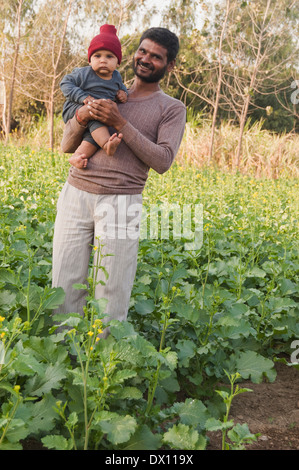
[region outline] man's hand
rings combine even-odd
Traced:
[[[128,97],[126,92],[123,90],[118,90],[117,95],[116,93],[116,98],[118,102],[123,103],[127,102]]]
[[[98,120],[107,126],[114,127],[118,131],[120,131],[127,121],[123,118],[119,111],[116,103],[110,100],[99,99],[101,100],[95,100],[91,102],[87,105],[91,119]]]
[[[87,104],[82,106],[76,111],[76,117],[79,124],[83,126],[87,126],[88,122],[93,119],[92,118],[91,115],[90,115],[88,106]]]

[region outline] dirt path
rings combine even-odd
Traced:
[[[234,398],[231,410],[230,417],[236,423],[247,423],[251,432],[261,434],[257,441],[247,447],[250,450],[299,450],[299,370],[285,365],[281,363],[276,363],[277,377],[274,383],[264,382],[260,384],[254,384],[246,382],[238,385],[252,389],[254,392],[243,393]],[[220,450],[220,437],[215,434],[210,436],[211,440],[209,447],[210,450]]]

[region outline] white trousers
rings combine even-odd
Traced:
[[[83,306],[85,305],[86,291],[73,289],[73,283],[86,283],[92,249],[92,245],[98,245],[97,237],[100,237],[100,243],[104,244],[103,253],[113,255],[104,257],[101,263],[107,271],[109,276],[107,280],[100,269],[99,273],[106,285],[98,284],[96,288],[95,299],[103,298],[108,300],[106,312],[109,316],[108,320],[112,318],[122,321],[126,319],[128,311],[131,292],[136,272],[142,204],[142,195],[99,195],[79,190],[67,183],[63,187],[58,200],[53,243],[53,258],[52,287],[62,287],[66,295],[64,304],[54,313],[70,313],[74,312],[83,314]],[[109,333],[107,328],[104,337]]]

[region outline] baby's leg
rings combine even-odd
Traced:
[[[108,128],[104,126],[102,126],[91,132],[91,134],[94,140],[104,149],[108,156],[113,156],[116,150],[122,139],[122,134],[116,134],[116,133],[111,136],[110,135]]]
[[[76,167],[77,168],[86,168],[88,159],[96,152],[97,148],[96,146],[91,143],[87,141],[83,140],[80,145],[75,152],[69,159],[70,164]]]

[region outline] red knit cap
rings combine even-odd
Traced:
[[[115,26],[106,24],[100,27],[100,34],[94,37],[91,42],[88,51],[88,61],[90,62],[91,55],[98,50],[108,50],[115,54],[118,59],[118,62],[120,65],[122,57],[121,44],[116,34],[117,32]]]

